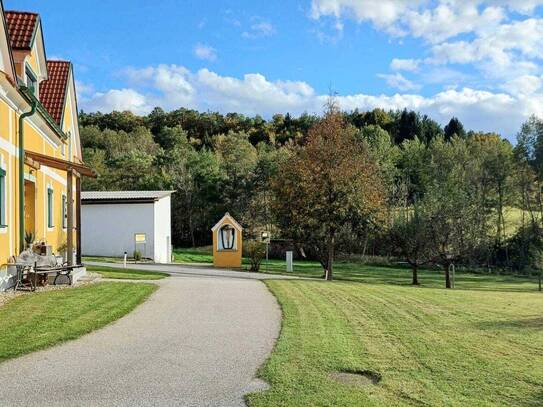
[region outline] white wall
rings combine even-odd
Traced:
[[[138,248],[144,257],[154,258],[154,207],[154,203],[136,204],[114,203],[116,204],[83,204],[81,209],[82,225],[82,255],[87,256],[111,256],[122,257],[125,251],[131,256],[135,250],[134,235],[140,233],[145,233],[147,242],[144,250],[143,245],[138,244]]]
[[[171,201],[170,196],[163,197],[155,203],[154,211],[155,223],[154,243],[155,253],[154,261],[158,263],[169,263],[171,259]]]
[[[1,268],[0,269],[0,292],[7,290],[7,289],[12,287],[15,283],[16,270],[14,266],[6,266]]]

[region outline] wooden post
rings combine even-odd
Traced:
[[[73,211],[73,171],[70,167],[67,171],[67,260],[68,266],[73,266],[73,230],[74,226]]]
[[[81,177],[77,175],[76,180],[76,197],[75,201],[76,209],[76,246],[77,244],[76,251],[76,261],[78,265],[82,265],[82,257],[81,234]]]

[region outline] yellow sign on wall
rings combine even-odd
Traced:
[[[135,234],[135,242],[138,243],[146,243],[146,234],[142,233],[138,234]]]

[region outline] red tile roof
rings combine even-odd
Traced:
[[[15,11],[5,11],[5,14],[11,45],[13,49],[30,49],[38,21],[39,21],[39,15],[35,13]]]
[[[47,61],[47,66],[49,77],[49,79],[40,83],[39,88],[39,99],[42,104],[56,122],[60,125],[61,123],[63,110],[65,102],[66,89],[67,89],[71,63],[67,61]]]

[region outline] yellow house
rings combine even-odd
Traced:
[[[225,268],[240,268],[242,263],[242,233],[243,229],[235,219],[227,212],[220,221],[212,228],[213,240],[213,261],[214,267]]]
[[[7,265],[13,257],[18,255],[30,240],[43,241],[57,253],[61,247],[68,247],[68,253],[76,252],[79,257],[75,260],[69,255],[68,261],[80,261],[80,230],[78,221],[80,210],[80,176],[95,176],[93,171],[83,164],[79,137],[78,112],[73,67],[69,61],[47,61],[41,22],[39,14],[16,11],[5,11],[0,0],[0,288],[9,286],[10,276]]]

